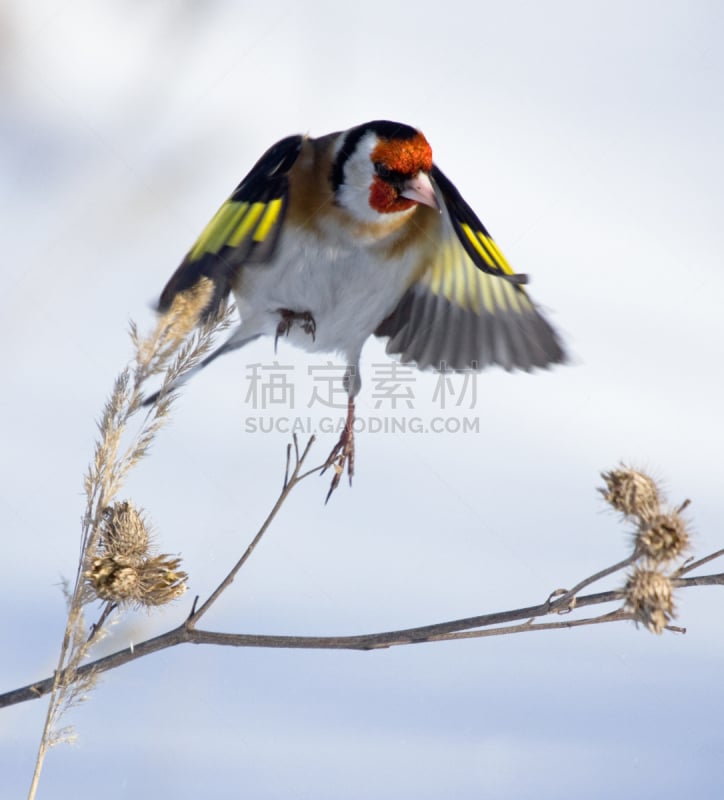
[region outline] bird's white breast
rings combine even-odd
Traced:
[[[392,312],[408,287],[421,255],[416,249],[403,251],[396,259],[389,259],[380,245],[351,243],[348,239],[292,229],[283,232],[274,257],[270,263],[245,266],[235,294],[242,321],[242,327],[250,335],[257,333],[275,335],[280,318],[279,309],[311,313],[316,323],[314,338],[296,326],[289,333],[290,340],[297,346],[312,352],[341,352],[351,364],[356,361],[364,343],[384,318]]]

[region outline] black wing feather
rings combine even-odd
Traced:
[[[176,295],[193,287],[203,277],[210,278],[214,287],[213,294],[203,314],[204,318],[213,315],[230,292],[239,269],[244,263],[264,263],[270,259],[276,247],[287,205],[289,184],[288,173],[296,161],[303,143],[302,135],[294,135],[281,140],[266,151],[209,223],[164,288],[157,309],[162,312],[169,309]]]
[[[527,274],[514,273],[495,246],[491,249],[490,244],[493,240],[486,227],[467,203],[455,186],[436,165],[432,165],[431,178],[442,196],[454,230],[458,238],[473,262],[483,272],[505,277],[514,284],[524,284],[528,282]],[[471,232],[478,235],[471,237]]]

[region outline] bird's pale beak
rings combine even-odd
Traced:
[[[420,171],[415,176],[404,183],[400,195],[401,196],[438,210],[440,207],[437,200],[434,188],[428,175],[424,172]]]

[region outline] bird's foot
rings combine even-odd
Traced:
[[[346,466],[350,484],[351,485],[354,472],[354,432],[346,427],[340,438],[340,439],[331,452],[322,471],[323,474],[328,468],[332,468],[334,473],[332,479],[329,490],[325,499],[325,504],[337,488],[340,482]]]
[[[337,489],[346,468],[351,487],[354,472],[355,456],[354,433],[353,425],[354,421],[354,402],[350,398],[348,408],[348,413],[345,426],[339,440],[330,453],[321,472],[322,475],[330,467],[334,472],[328,493],[325,499],[325,505],[334,491]]]
[[[303,312],[296,312],[289,309],[281,308],[276,312],[280,315],[280,320],[277,326],[275,338],[275,353],[277,345],[280,336],[288,336],[295,323],[299,325],[305,334],[311,335],[313,341],[315,340],[316,330],[316,322],[311,312],[307,311]]]

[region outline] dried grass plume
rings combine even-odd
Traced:
[[[223,305],[212,319],[201,319],[213,292],[213,282],[203,277],[195,286],[178,296],[169,311],[159,317],[149,336],[142,336],[132,322],[130,333],[134,351],[133,361],[119,374],[98,422],[98,436],[93,457],[85,477],[86,506],[82,524],[80,558],[73,589],[68,591],[68,615],[28,798],[34,798],[47,749],[68,733],[56,727],[63,714],[91,688],[96,676],[91,672],[79,673],[79,667],[105,632],[105,624],[113,611],[132,605],[147,607],[164,605],[185,592],[187,575],[181,570],[179,557],[153,553],[148,529],[141,513],[128,502],[115,500],[130,470],[147,454],[155,437],[168,418],[175,390],[210,351],[215,336],[230,326],[234,308]],[[99,621],[88,629],[85,623],[84,606],[98,599],[107,601]],[[149,379],[161,379],[161,386],[146,409],[144,405],[144,392]],[[128,429],[132,417],[142,411],[146,413],[137,431]]]

